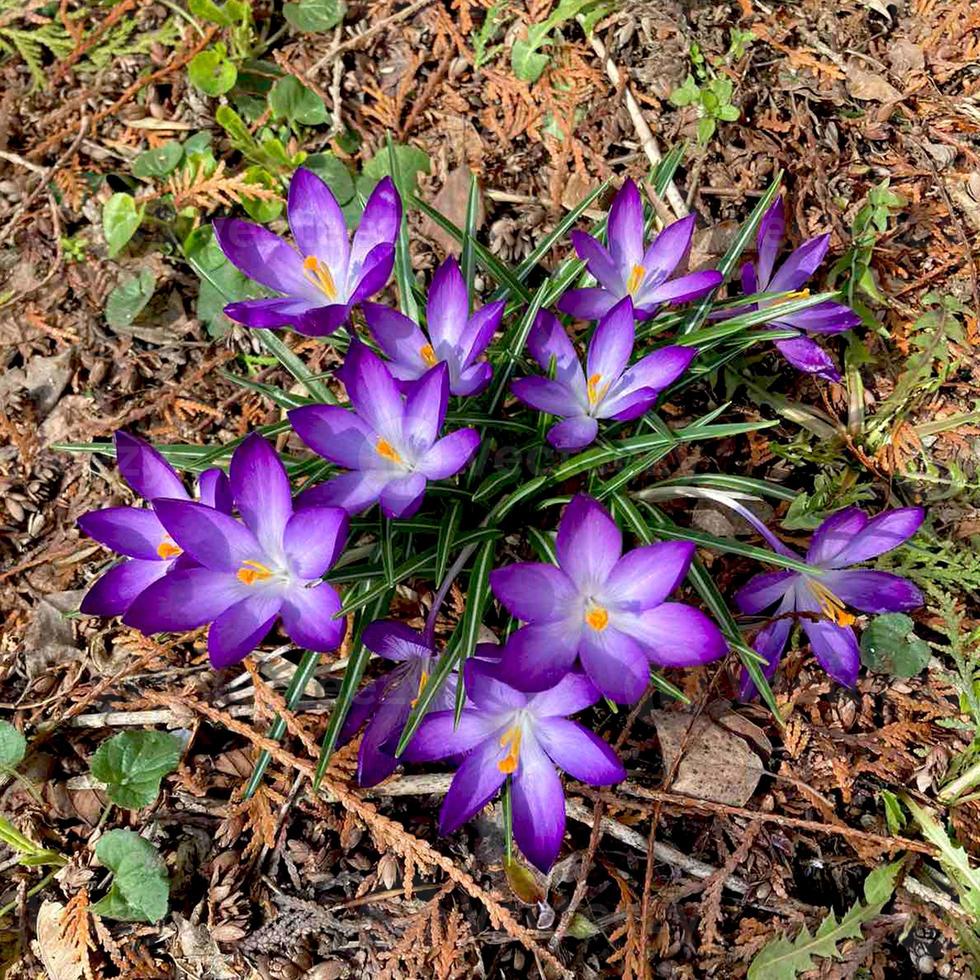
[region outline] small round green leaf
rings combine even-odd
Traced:
[[[179,142],[171,140],[158,147],[145,151],[135,158],[132,165],[132,175],[141,179],[161,178],[170,174],[180,163],[184,150]]]
[[[276,82],[270,91],[268,98],[269,107],[277,118],[284,119],[290,122],[308,126],[320,125],[327,122],[329,117],[323,100],[314,92],[302,84],[295,76],[287,75]]]
[[[228,92],[234,85],[237,79],[237,67],[226,58],[226,51],[223,44],[218,44],[213,47],[200,52],[191,61],[188,66],[188,78],[194,86],[207,95],[215,97]]]
[[[103,229],[110,257],[115,257],[129,241],[139,226],[143,215],[143,209],[136,207],[135,199],[128,193],[120,192],[112,195],[104,205],[102,215]]]
[[[96,856],[113,874],[110,892],[92,907],[98,915],[126,921],[156,922],[167,914],[169,894],[169,880],[165,864],[153,845],[132,830],[114,829],[104,834],[95,846]]]
[[[328,186],[341,206],[346,205],[355,195],[355,186],[351,173],[341,160],[331,153],[323,153],[310,155],[304,162],[305,167],[318,175]]]
[[[346,4],[341,0],[299,0],[284,4],[283,12],[287,20],[295,29],[305,32],[320,32],[329,30],[341,23],[346,12]]]
[[[118,805],[130,809],[139,809],[154,802],[158,795],[162,778],[177,768],[183,748],[181,740],[169,733],[153,731],[126,731],[111,737],[100,745],[92,760],[92,776],[107,785],[109,799]]]
[[[870,669],[900,678],[908,678],[916,675],[925,667],[931,656],[930,649],[927,643],[914,634],[914,621],[906,615],[899,613],[887,613],[874,618],[862,635],[860,647],[862,663]]]
[[[0,769],[14,770],[23,759],[26,753],[27,744],[24,735],[8,722],[0,720]]]
[[[105,309],[105,318],[110,326],[118,330],[124,330],[129,327],[150,301],[155,289],[155,276],[149,269],[142,269],[137,275],[126,277],[109,294]]]
[[[267,223],[280,216],[283,209],[282,199],[270,200],[254,197],[242,196],[242,204],[246,211],[253,220],[261,224]],[[278,190],[279,186],[274,177],[262,167],[256,165],[248,168],[244,175],[244,182],[270,190]]]

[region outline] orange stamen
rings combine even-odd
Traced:
[[[178,546],[169,538],[164,538],[157,548],[157,553],[161,559],[165,560],[177,557],[182,553],[182,549]]]
[[[236,576],[240,581],[247,585],[252,585],[257,581],[261,581],[271,578],[273,573],[265,566],[259,562],[251,560],[246,560],[242,562],[242,567],[237,571]]]
[[[377,454],[395,463],[401,463],[402,459],[400,455],[390,443],[383,438],[379,438],[375,446]]]
[[[304,260],[303,265],[307,280],[318,288],[331,300],[335,300],[338,294],[334,280],[328,266],[315,256],[309,255]]]
[[[635,263],[632,269],[626,285],[627,294],[633,296],[641,284],[646,274],[646,270],[644,266]]]
[[[428,367],[434,367],[439,362],[431,344],[426,344],[421,347],[419,352],[423,360]]]
[[[501,747],[510,746],[507,754],[497,764],[498,770],[505,774],[509,775],[515,772],[518,766],[521,737],[521,729],[515,726],[507,730],[501,737],[499,743]]]
[[[810,298],[810,291],[808,287],[803,289],[788,293],[785,297],[780,298],[774,301],[771,305],[779,305],[799,299]]]
[[[608,626],[609,620],[609,614],[607,610],[600,606],[592,605],[587,610],[585,616],[585,623],[594,630],[601,632]]]
[[[587,395],[589,404],[593,406],[597,404],[605,394],[608,388],[608,384],[599,387],[603,376],[599,373],[594,373],[588,378],[587,385]]]
[[[429,679],[429,675],[427,671],[423,671],[420,677],[418,689],[416,697],[411,701],[410,705],[413,709],[415,707],[425,688]]]
[[[853,625],[856,620],[855,616],[846,611],[843,601],[825,586],[818,582],[810,581],[808,584],[811,591],[818,601],[822,612],[824,616],[839,626],[845,627]]]

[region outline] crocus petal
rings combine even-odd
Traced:
[[[614,260],[610,252],[595,237],[574,229],[570,234],[571,242],[581,260],[585,261],[589,271],[597,281],[605,286],[610,287],[619,282],[622,278],[620,269]]]
[[[829,589],[848,606],[866,613],[901,612],[917,608],[923,604],[923,594],[909,581],[897,575],[885,572],[864,569],[829,572],[820,577],[820,584]]]
[[[320,337],[327,336],[335,332],[348,318],[351,304],[343,303],[338,303],[312,307],[300,315],[294,327],[298,332],[311,337]]]
[[[648,318],[654,314],[658,306],[664,303],[677,304],[701,298],[721,284],[723,279],[722,275],[715,270],[702,270],[669,280],[648,291],[644,292],[636,297],[637,318]]]
[[[356,692],[338,738],[339,744],[346,744],[362,726],[374,712],[381,698],[390,679],[388,675],[383,675],[365,686]]]
[[[823,619],[817,621],[802,619],[802,625],[811,645],[815,657],[822,667],[833,679],[846,686],[853,686],[857,680],[860,664],[860,652],[854,632],[848,627],[842,627]]]
[[[556,540],[556,551],[559,564],[584,595],[593,592],[604,583],[622,553],[622,536],[619,528],[605,509],[594,499],[580,493],[572,499],[561,518]]]
[[[641,697],[649,682],[650,670],[647,656],[638,642],[627,634],[611,626],[607,626],[602,631],[586,627],[582,632],[579,647],[579,653],[584,671],[590,680],[603,695],[619,703],[633,703]]]
[[[302,325],[304,316],[311,308],[313,304],[307,299],[287,297],[275,297],[234,302],[226,305],[223,311],[228,318],[249,327],[259,329],[271,329],[287,326],[297,329]]]
[[[568,576],[559,568],[553,565],[540,563],[516,563],[492,571],[490,575],[490,585],[495,596],[513,617],[528,622],[553,622],[565,618],[573,610],[578,599],[578,593]]]
[[[483,391],[489,383],[493,374],[492,366],[486,362],[480,362],[462,371],[457,380],[451,387],[452,394],[459,397],[469,397],[477,395]]]
[[[262,226],[237,219],[217,219],[212,223],[217,243],[231,263],[249,278],[273,290],[294,297],[300,297],[315,303],[323,297],[320,291],[304,275],[302,256],[280,237]]]
[[[652,389],[659,391],[667,387],[679,378],[686,370],[697,353],[695,348],[674,345],[670,345],[646,355],[624,373],[603,404],[604,410],[611,414],[622,411],[622,407],[618,403],[626,398],[637,389]]]
[[[555,718],[539,719],[535,727],[535,734],[541,746],[555,764],[574,778],[591,785],[599,786],[613,784],[626,778],[626,771],[613,750],[606,742],[580,724],[565,718]]]
[[[582,320],[590,320],[597,319],[607,313],[618,302],[620,297],[602,288],[596,287],[586,287],[568,290],[560,297],[556,305],[560,311]]]
[[[154,510],[129,507],[115,507],[90,512],[80,517],[77,522],[84,533],[117,553],[141,559],[153,561],[161,558],[158,549],[169,535]]]
[[[583,672],[567,672],[555,686],[535,694],[528,699],[528,708],[535,717],[541,719],[575,714],[595,704],[601,696],[599,691]]]
[[[573,379],[580,379],[583,396],[585,389],[585,379],[573,344],[560,322],[550,311],[541,310],[537,315],[528,338],[527,347],[529,352],[544,372],[548,373],[554,360],[556,380],[566,388],[573,389]]]
[[[231,489],[230,482],[227,476],[221,469],[211,468],[201,473],[198,478],[198,491],[200,502],[227,514],[231,514],[234,506]]]
[[[349,305],[353,306],[374,295],[381,291],[387,283],[394,265],[395,249],[393,245],[383,243],[378,245],[369,252],[361,267],[359,275],[356,279],[352,279],[352,287],[349,300]]]
[[[808,240],[790,254],[770,280],[766,292],[783,292],[799,290],[813,275],[825,256],[829,246],[830,234],[826,234]]]
[[[89,589],[81,602],[80,609],[81,614],[108,617],[123,615],[138,596],[149,586],[167,573],[171,563],[165,561],[128,559],[110,568]]]
[[[226,610],[249,595],[250,588],[231,575],[200,567],[171,571],[143,590],[130,606],[123,619],[124,623],[148,635],[160,632],[178,632],[196,628],[214,620]]]
[[[514,837],[523,854],[543,873],[547,873],[560,851],[565,829],[565,800],[560,780],[554,767],[546,754],[538,744],[534,733],[527,733],[522,741],[518,768],[513,777],[512,808]]]
[[[296,500],[297,508],[316,507],[341,507],[350,515],[359,513],[378,501],[385,487],[391,478],[389,473],[377,471],[356,471],[335,477],[330,480],[302,492]]]
[[[155,511],[163,525],[177,544],[200,564],[212,570],[235,573],[240,569],[243,562],[260,560],[263,553],[258,541],[249,529],[231,517],[197,502],[160,499],[155,504]]]
[[[843,549],[829,560],[821,563],[828,567],[839,568],[863,562],[892,550],[903,544],[915,534],[924,520],[925,512],[921,507],[908,507],[884,512],[869,520],[865,526],[844,545]]]
[[[633,266],[640,263],[643,256],[644,215],[642,202],[636,186],[631,179],[627,179],[612,201],[607,220],[607,238],[611,255],[624,278],[628,278]]]
[[[411,711],[411,699],[415,693],[408,689],[413,678],[407,676],[402,683],[396,682],[388,688],[384,697],[367,726],[358,752],[358,782],[365,787],[376,785],[389,776],[397,767],[399,763],[394,754],[400,734]]]
[[[485,713],[463,709],[457,726],[454,711],[434,712],[427,715],[403,755],[406,761],[417,762],[428,762],[468,752],[489,738],[499,726],[495,721]]]
[[[283,549],[293,574],[302,579],[318,579],[337,561],[346,541],[349,524],[348,514],[340,507],[308,507],[294,513],[287,522],[283,536]]]
[[[505,778],[505,774],[497,765],[501,750],[494,739],[487,739],[475,747],[465,759],[456,773],[441,807],[439,821],[441,833],[448,834],[455,831],[486,805],[499,789]]]
[[[416,323],[401,313],[386,306],[374,303],[364,303],[362,307],[367,325],[373,337],[387,357],[402,366],[411,369],[411,377],[418,377],[429,368],[422,352],[429,343]]]
[[[259,433],[251,433],[235,450],[231,460],[229,476],[234,499],[246,526],[253,532],[265,552],[277,556],[282,550],[282,539],[286,524],[292,514],[292,497],[290,483],[283,464],[272,446]]]
[[[500,661],[469,659],[464,667],[464,678],[468,699],[478,708],[489,716],[498,715],[519,710],[527,706],[528,698],[525,693],[503,679],[498,668]]]
[[[427,308],[427,329],[433,345],[437,350],[444,345],[455,347],[459,345],[469,317],[469,301],[465,282],[455,258],[450,256],[439,267],[434,274],[428,295]]]
[[[834,382],[840,382],[840,375],[829,355],[815,342],[807,337],[778,340],[773,343],[790,364],[798,370],[805,373],[812,374]]]
[[[427,451],[418,464],[420,470],[428,480],[440,480],[449,478],[464,468],[480,445],[480,436],[475,429],[465,427],[437,440],[433,446]]]
[[[294,587],[283,594],[281,611],[284,629],[294,643],[305,649],[322,652],[331,651],[340,646],[346,631],[346,620],[339,616],[342,604],[339,595],[333,587],[324,582],[311,588]]]
[[[433,445],[443,425],[448,404],[449,390],[449,375],[447,363],[442,362],[428,370],[410,390],[405,401],[402,428],[402,436],[408,444],[423,450]]]
[[[598,433],[598,423],[595,418],[583,415],[568,418],[550,428],[547,434],[547,441],[561,452],[571,452],[586,447],[594,441]]]
[[[511,686],[529,692],[542,691],[554,686],[571,667],[577,655],[578,635],[564,623],[545,623],[528,625],[518,630],[510,636],[504,649],[498,672],[500,678]]]
[[[465,366],[470,364],[483,353],[500,325],[506,301],[500,300],[488,304],[475,312],[469,319],[458,345],[461,356],[461,365]]]
[[[261,589],[227,609],[213,623],[208,634],[208,652],[211,663],[217,670],[239,662],[259,644],[270,631],[275,622],[282,604],[282,596],[270,589]]]
[[[644,387],[635,389],[615,398],[613,403],[603,402],[596,414],[601,418],[610,418],[617,421],[631,421],[644,415],[655,403],[660,393],[654,389]],[[615,410],[611,410],[610,403]]]
[[[122,431],[116,431],[114,439],[117,464],[121,475],[135,492],[148,501],[158,497],[187,498],[187,492],[178,474],[159,452],[146,442]]]
[[[346,387],[348,395],[355,410],[377,434],[397,440],[401,435],[401,424],[404,408],[401,396],[395,382],[383,361],[365,345],[359,342],[352,344],[342,369],[338,374]]]
[[[628,552],[617,561],[606,581],[601,598],[618,609],[635,612],[658,605],[678,586],[688,572],[696,548],[692,543],[684,541],[668,541],[640,547]]]
[[[414,473],[403,478],[390,481],[384,487],[380,496],[380,503],[381,509],[385,516],[391,518],[404,518],[411,517],[421,505],[426,486],[425,476],[421,473]]]
[[[375,460],[374,433],[357,414],[339,406],[329,405],[308,405],[293,409],[288,414],[290,424],[303,441],[319,455],[336,464],[351,469],[359,469]]]
[[[734,601],[740,611],[747,614],[758,614],[779,600],[794,587],[799,574],[788,569],[775,572],[758,574],[752,577],[746,585],[736,592]]]
[[[626,297],[615,305],[599,322],[590,342],[587,355],[586,374],[590,384],[598,395],[606,386],[610,386],[617,381],[625,368],[632,353],[635,333],[632,299]]]
[[[760,222],[757,235],[758,271],[759,282],[769,284],[774,267],[785,233],[784,202],[779,196],[765,212]],[[750,294],[758,290],[754,287],[745,291]]]
[[[806,558],[808,564],[824,567],[841,567],[849,563],[837,560],[840,555],[848,545],[868,524],[868,518],[858,507],[849,507],[838,511],[826,518],[813,534]]]
[[[362,642],[370,651],[383,658],[396,663],[404,662],[413,658],[431,655],[433,651],[431,647],[425,643],[421,634],[398,621],[392,620],[378,620],[369,624],[363,631]]]
[[[753,641],[753,648],[768,661],[762,665],[763,675],[770,680],[775,675],[792,626],[792,620],[787,618],[773,620],[761,629]],[[752,700],[760,693],[744,668],[741,673],[739,695],[742,700]]]
[[[831,301],[826,301],[815,306],[795,313],[777,316],[772,322],[776,324],[786,324],[792,327],[814,333],[836,334],[853,328],[861,323],[861,318],[857,313],[845,305]],[[778,315],[778,306],[775,311]]]
[[[646,272],[638,296],[642,296],[645,291],[642,287],[648,283],[652,286],[658,285],[668,278],[684,259],[689,249],[694,230],[695,215],[691,214],[672,223],[662,230],[652,241],[643,256],[641,264]]]
[[[690,667],[702,665],[725,656],[728,650],[727,642],[716,625],[701,611],[681,603],[666,602],[637,616],[628,623],[616,622],[623,629],[628,629],[636,639],[642,643],[652,661],[663,667]]]
[[[295,171],[290,183],[287,204],[287,212],[290,229],[302,253],[307,256],[315,256],[329,271],[336,286],[342,289],[346,282],[349,251],[347,226],[343,213],[330,189],[322,179],[311,171],[301,167]]]
[[[517,379],[511,383],[512,393],[520,400],[531,407],[543,412],[562,417],[579,415],[584,411],[583,406],[570,389],[560,382],[541,377],[526,377]]]
[[[400,230],[402,211],[400,198],[390,177],[385,177],[375,187],[366,204],[354,237],[350,255],[349,274],[351,280],[360,279],[361,270],[369,253],[379,245],[393,246]]]

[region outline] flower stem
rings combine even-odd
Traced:
[[[512,814],[511,795],[511,779],[509,776],[505,781],[503,789],[502,802],[504,822],[504,839],[505,861],[508,865],[513,862]]]
[[[436,593],[423,630],[423,638],[428,645],[432,646],[434,642],[434,634],[437,617],[443,603],[455,579],[460,573],[469,559],[477,549],[479,542],[474,542],[464,547],[455,561],[447,571]]]

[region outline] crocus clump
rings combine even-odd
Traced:
[[[757,235],[757,264],[747,263],[741,269],[742,289],[747,294],[762,292],[800,292],[802,296],[808,293],[803,287],[813,276],[828,251],[830,235],[826,234],[809,239],[792,252],[776,270],[775,263],[785,236],[784,206],[781,197],[767,210],[760,223]],[[773,312],[770,325],[798,330],[800,336],[774,341],[775,345],[789,363],[799,370],[833,381],[840,381],[840,375],[829,355],[806,334],[837,334],[851,329],[860,323],[859,315],[845,305],[832,301],[825,301],[805,310],[794,313],[779,314],[781,300],[775,299],[745,306],[729,312],[733,315],[760,308],[771,308]]]
[[[513,394],[529,406],[563,418],[547,432],[547,440],[560,451],[572,451],[585,447],[597,437],[599,419],[626,421],[638,418],[652,407],[661,391],[683,374],[697,352],[691,347],[672,345],[655,350],[628,367],[635,340],[634,309],[628,296],[615,305],[601,318],[589,344],[584,372],[572,343],[556,317],[547,311],[539,313],[528,339],[528,350],[543,370],[549,371],[554,364],[555,378],[527,377],[512,382]]]
[[[452,709],[428,714],[405,753],[408,761],[429,761],[465,754],[441,807],[440,832],[452,833],[494,798],[506,779],[511,779],[514,838],[524,855],[538,868],[546,873],[559,853],[565,830],[565,799],[556,766],[580,781],[593,785],[610,785],[625,778],[626,772],[612,749],[592,732],[567,717],[596,703],[600,694],[582,674],[568,673],[553,687],[535,694],[527,694],[496,678],[493,666],[471,661],[464,670],[468,700],[457,723]]]
[[[229,318],[252,328],[274,328],[287,326],[305,335],[320,336],[330,334],[347,321],[352,307],[382,290],[389,279],[394,261],[395,242],[401,225],[401,201],[390,177],[379,182],[368,199],[352,242],[348,241],[346,219],[328,186],[314,173],[301,167],[292,177],[288,193],[287,217],[298,250],[265,227],[237,219],[218,219],[213,224],[216,241],[230,262],[249,278],[281,295],[231,303],[223,309]]]
[[[528,623],[509,638],[501,662],[501,678],[523,690],[536,691],[552,686],[579,660],[586,675],[602,694],[616,702],[631,703],[639,699],[649,683],[651,665],[688,668],[723,657],[728,647],[718,628],[700,611],[684,604],[664,601],[685,577],[694,553],[694,544],[682,541],[651,544],[622,554],[622,533],[607,511],[593,498],[580,494],[573,499],[560,520],[556,542],[557,565],[521,562],[492,571],[490,581],[493,593],[511,615]]]
[[[830,516],[814,532],[805,561],[816,569],[813,575],[787,570],[756,575],[735,596],[735,601],[742,613],[757,614],[778,603],[771,621],[755,636],[754,647],[769,663],[762,668],[767,678],[774,676],[795,618],[800,620],[817,661],[832,678],[849,687],[855,683],[860,665],[860,651],[852,626],[855,618],[846,607],[869,613],[901,612],[921,606],[924,597],[912,583],[892,573],[851,567],[892,550],[913,536],[925,517],[921,507],[895,509],[870,519],[858,508],[849,507]],[[743,699],[757,694],[754,684],[744,673],[740,687]]]
[[[178,564],[193,564],[160,521],[154,510],[123,506],[92,511],[79,518],[78,525],[85,534],[127,558],[104,573],[87,592],[79,607],[84,614],[110,617],[124,614],[145,589],[172,570]],[[178,474],[159,452],[140,439],[119,430],[114,439],[117,462],[121,476],[131,488],[145,500],[151,502],[158,498],[190,499]],[[231,501],[227,477],[219,469],[210,469],[199,475],[198,492],[202,505],[231,513]]]
[[[634,183],[627,179],[610,206],[607,225],[608,249],[592,236],[578,231],[571,232],[572,244],[599,285],[567,291],[558,302],[559,310],[581,319],[595,319],[603,315],[625,297],[631,297],[638,320],[649,319],[665,304],[677,304],[703,297],[722,282],[722,275],[715,270],[698,271],[670,279],[687,256],[693,235],[695,218],[692,214],[666,227],[646,247],[644,241],[644,216],[642,200]]]
[[[456,260],[449,256],[436,272],[429,290],[426,309],[427,336],[414,321],[394,309],[376,303],[365,303],[363,307],[366,323],[377,344],[390,360],[389,368],[393,376],[402,383],[416,381],[437,364],[446,363],[449,373],[449,390],[452,395],[464,397],[479,394],[490,381],[492,370],[488,363],[479,360],[499,326],[505,304],[503,300],[490,303],[470,315],[467,288]]]
[[[233,452],[230,469],[231,490],[241,521],[217,510],[186,499],[159,498],[154,501],[155,515],[177,546],[195,561],[195,567],[175,568],[141,592],[124,617],[124,622],[148,634],[189,630],[209,623],[208,656],[217,669],[239,662],[262,641],[279,619],[290,638],[300,647],[316,651],[331,651],[339,645],[346,630],[336,589],[321,580],[337,558],[346,540],[348,515],[338,507],[310,507],[294,513],[289,478],[275,450],[259,434],[252,434]]]
[[[354,515],[379,500],[383,514],[396,518],[412,516],[421,505],[428,481],[442,480],[454,475],[466,465],[480,443],[476,429],[462,428],[440,438],[448,404],[449,370],[445,363],[438,364],[425,373],[406,395],[402,395],[386,364],[364,344],[354,344],[339,376],[344,383],[354,411],[331,405],[302,406],[288,413],[292,426],[307,445],[326,459],[350,471],[302,493],[301,506],[339,506]]]

